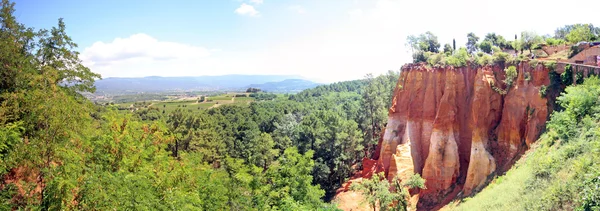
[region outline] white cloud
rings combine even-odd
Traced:
[[[254,6],[243,3],[242,4],[239,8],[236,9],[235,12],[236,13],[240,15],[245,15],[254,17],[259,15],[260,14],[254,7]]]
[[[255,5],[263,4],[263,0],[250,0],[250,3],[257,4]]]
[[[299,5],[294,5],[290,6],[287,8],[299,14],[303,14],[307,12],[306,11],[305,8]]]
[[[379,74],[391,70],[397,70],[405,63],[411,61],[411,57],[405,46],[406,36],[431,31],[438,36],[441,44],[451,43],[454,37],[458,46],[464,46],[466,42],[466,34],[471,31],[482,37],[488,32],[495,32],[510,40],[518,33],[525,30],[533,30],[541,34],[552,33],[555,28],[566,24],[591,22],[595,25],[600,25],[591,12],[573,16],[546,16],[544,21],[522,21],[522,16],[503,16],[489,11],[511,11],[517,3],[523,8],[537,8],[541,11],[560,11],[561,5],[547,4],[518,0],[508,0],[500,4],[496,2],[476,2],[472,0],[438,1],[375,0],[369,1],[315,1],[303,1],[302,6],[310,11],[301,16],[289,12],[287,5],[283,7],[283,11],[269,21],[253,21],[238,29],[234,35],[228,35],[224,45],[216,44],[217,48],[209,50],[180,43],[176,46],[187,46],[183,52],[203,52],[192,58],[179,54],[180,49],[171,55],[158,50],[139,51],[139,47],[134,48],[125,46],[156,46],[139,40],[153,40],[159,43],[165,43],[154,39],[136,39],[139,44],[116,44],[132,38],[118,39],[110,43],[95,44],[83,52],[87,62],[96,62],[90,68],[106,77],[114,76],[131,77],[156,75],[165,76],[184,76],[238,74],[275,74],[300,75],[323,82],[358,79],[369,73]],[[235,12],[250,16],[253,12],[238,12],[244,4]],[[594,0],[586,0],[581,5],[593,4]],[[260,15],[252,6],[248,5],[255,14]],[[427,8],[426,14],[417,8]],[[103,45],[122,46],[109,48]],[[127,49],[138,49],[133,51]]]
[[[212,51],[204,48],[180,43],[172,42],[160,41],[146,34],[141,33],[132,35],[126,38],[117,38],[108,43],[101,42],[97,42],[83,50],[81,57],[84,63],[95,71],[105,75],[110,75],[111,71],[121,72],[125,74],[132,74],[124,72],[128,71],[136,72],[136,69],[123,69],[119,67],[124,64],[149,63],[167,63],[176,62],[184,60],[197,60],[209,56]],[[139,72],[134,73],[139,75]]]

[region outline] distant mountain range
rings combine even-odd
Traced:
[[[308,80],[300,79],[287,79],[282,81],[276,82],[269,82],[261,84],[252,84],[247,87],[259,88],[264,91],[271,92],[296,93],[306,89],[313,88],[321,84],[316,83]]]
[[[250,87],[259,88],[262,90],[272,92],[298,92],[308,88],[312,88],[320,84],[304,79],[300,76],[286,75],[223,75],[221,76],[205,76],[183,77],[163,77],[155,76],[135,78],[124,78],[112,77],[96,81],[97,92],[102,93],[127,92],[154,92],[177,91],[240,91]]]

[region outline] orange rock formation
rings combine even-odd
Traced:
[[[402,179],[410,171],[419,172],[426,181],[427,189],[420,191],[418,209],[433,209],[449,201],[461,192],[468,195],[483,187],[491,176],[506,171],[519,156],[536,140],[543,130],[549,111],[547,99],[539,94],[540,87],[549,85],[549,70],[541,64],[533,67],[525,63],[517,66],[518,76],[505,95],[501,94],[502,90],[506,90],[504,68],[500,66],[473,67],[469,65],[459,68],[450,67],[438,68],[431,68],[421,64],[408,64],[403,67],[394,95],[387,126],[381,143],[377,166],[370,169],[382,169],[390,180],[397,175]]]

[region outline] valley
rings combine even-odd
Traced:
[[[489,11],[512,10],[513,4],[473,4],[466,6],[453,2],[432,2],[385,0],[363,1],[274,1],[264,0],[160,2],[125,1],[117,3],[67,0],[61,2],[0,0],[0,210],[316,210],[320,211],[395,210],[600,210],[600,28],[580,20],[592,20],[592,12],[556,17],[547,14],[544,21],[523,21],[521,17],[483,18]],[[540,9],[541,5],[518,1],[519,7]],[[575,23],[549,28],[542,23]],[[560,10],[562,5],[545,3],[543,7]],[[426,8],[434,22],[421,17]],[[457,14],[434,18],[447,12]],[[464,21],[467,17],[485,21]],[[409,34],[431,28],[419,34]]]

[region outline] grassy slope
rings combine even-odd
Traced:
[[[556,112],[548,123],[549,129],[523,158],[510,170],[504,175],[493,180],[491,184],[473,197],[454,202],[444,208],[444,210],[584,210],[582,204],[592,202],[600,203],[600,99],[597,91],[600,86],[596,86],[585,91],[571,90],[574,97],[570,100],[575,102],[563,112]],[[589,98],[596,105],[587,108],[577,104],[585,98]],[[582,107],[589,113],[578,117],[574,113],[581,112]],[[600,210],[600,206],[590,210]],[[588,202],[584,201],[587,196]]]

